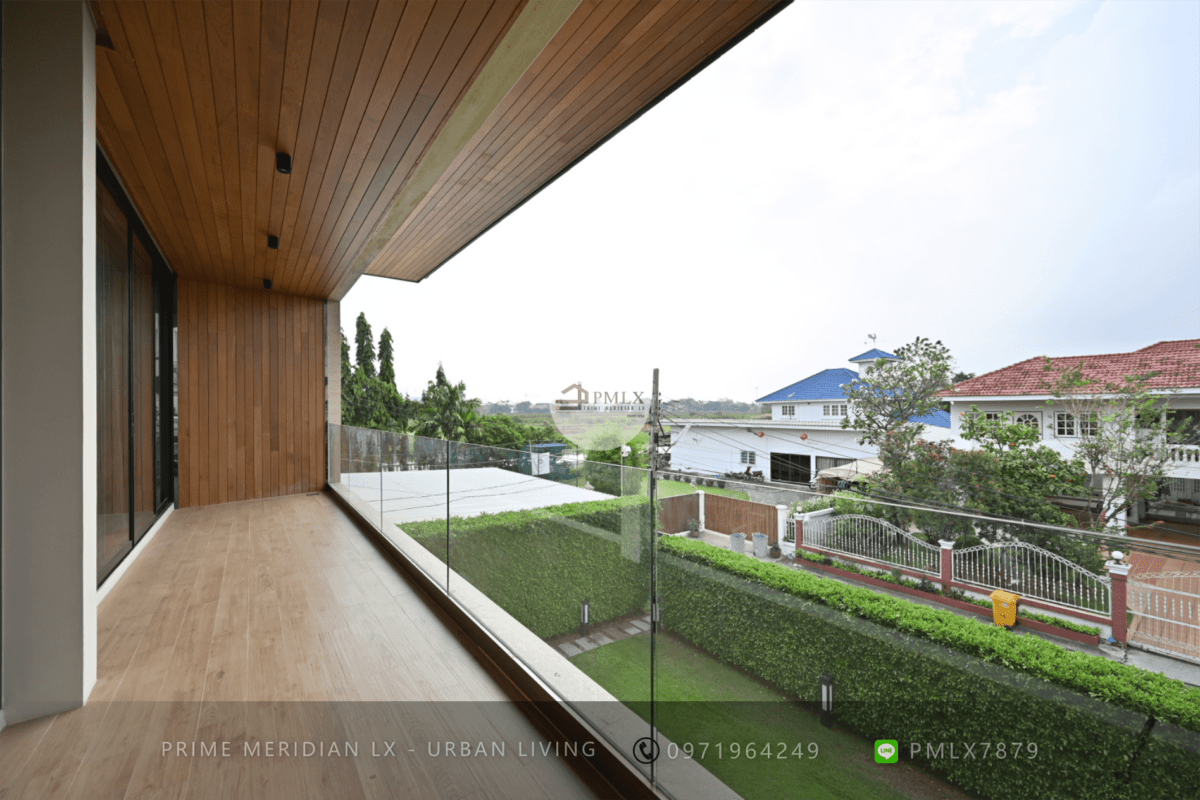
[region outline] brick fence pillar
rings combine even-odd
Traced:
[[[803,545],[803,526],[804,522],[802,518],[798,517],[795,520],[795,545],[797,551],[801,550]]]
[[[1114,561],[1109,561],[1104,565],[1111,578],[1111,596],[1110,600],[1111,614],[1112,638],[1124,644],[1127,640],[1127,580],[1130,569],[1130,564]]]
[[[938,540],[941,547],[941,558],[940,567],[942,588],[946,593],[952,588],[953,574],[953,567],[952,554],[954,543],[952,540]]]

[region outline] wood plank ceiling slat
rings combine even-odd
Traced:
[[[408,241],[403,240],[404,230],[375,263],[387,264],[389,260],[416,264],[416,274],[385,273],[388,277],[419,278],[428,264],[441,263],[469,241],[476,231],[481,230],[563,168],[566,161],[583,152],[617,124],[613,118],[625,119],[649,98],[656,96],[680,78],[676,65],[679,61],[697,63],[703,59],[694,52],[672,63],[673,52],[669,42],[634,48],[630,52],[642,54],[643,64],[635,68],[628,67],[618,76],[607,76],[603,84],[612,88],[608,95],[634,100],[615,107],[603,105],[595,98],[572,116],[574,127],[565,133],[545,134],[540,143],[527,141],[512,150],[527,157],[510,168],[507,182],[464,181],[478,188],[485,184],[492,192],[492,203],[472,213],[461,207],[441,207],[435,216],[438,221],[456,221],[459,234],[444,230],[439,235],[428,230]],[[715,50],[712,42],[723,43],[747,22],[733,15],[740,11],[742,16],[755,10],[750,4],[744,4],[724,17],[715,19],[690,13],[681,19],[687,35],[676,35],[673,41],[685,43],[704,42],[704,52]],[[580,143],[566,152],[553,146],[562,139]],[[701,7],[697,4],[685,4],[692,12]],[[554,151],[557,163],[544,157]],[[633,87],[629,76],[641,76]],[[419,250],[411,246],[418,238],[421,243]],[[531,176],[518,183],[515,176]]]
[[[238,184],[239,205],[242,209],[240,232],[243,256],[239,285],[250,285],[260,273],[259,269],[266,252],[265,242],[266,230],[256,225],[258,163],[259,117],[260,27],[263,4],[257,0],[237,0],[231,6],[233,34],[233,59],[235,83]]]
[[[376,204],[390,176],[394,174],[401,159],[409,149],[418,129],[432,105],[432,97],[419,94],[427,75],[458,12],[454,4],[422,3],[417,8],[430,13],[423,21],[423,27],[379,135],[374,140],[365,166],[376,164],[375,170],[361,170],[348,203],[343,207],[337,226],[328,242],[336,245],[335,251],[322,253],[322,260],[337,264],[350,257],[345,243],[348,230],[351,237],[375,209]]]
[[[309,269],[299,270],[296,265],[314,248],[325,215],[320,210],[338,207],[332,202],[337,186],[342,182],[351,145],[364,128],[374,128],[366,117],[368,104],[378,84],[399,81],[399,71],[384,72],[384,66],[392,43],[396,40],[397,29],[405,8],[405,3],[380,3],[371,21],[351,83],[344,94],[344,104],[338,120],[325,131],[333,137],[323,161],[321,182],[316,192],[310,192],[307,216],[302,213],[304,236],[287,251],[287,274],[296,276],[292,290],[306,286]]]
[[[773,0],[635,2],[600,0],[551,7],[519,0],[428,2],[210,0],[206,1],[95,0],[113,49],[97,49],[97,136],[168,261],[183,278],[255,289],[270,277],[277,292],[313,297],[340,297],[362,272],[418,281],[564,170],[617,127],[668,91],[713,53],[781,5]],[[191,431],[189,447],[212,447],[212,459],[233,458],[244,477],[188,493],[242,496],[253,488],[306,483],[312,477],[245,450],[229,454],[215,433]],[[259,334],[236,326],[209,330],[197,319],[215,349],[211,363],[196,349],[190,362],[216,376],[221,343],[238,342]],[[250,422],[279,454],[278,420],[243,406],[234,415]],[[239,363],[245,386],[288,368],[275,349],[268,364]],[[254,302],[197,292],[196,307],[233,302],[250,314]],[[292,174],[275,172],[275,152],[292,155]],[[280,250],[267,249],[267,235],[280,236]],[[304,453],[322,442],[293,441]],[[268,302],[263,315],[277,315]]]
[[[299,113],[299,121],[293,153],[293,171],[286,182],[287,194],[279,231],[281,250],[275,260],[276,272],[267,277],[284,281],[285,276],[278,271],[279,264],[284,263],[282,247],[295,247],[295,225],[307,187],[307,183],[315,170],[313,155],[320,123],[333,73],[347,8],[346,4],[323,2],[319,4],[308,68],[308,72]]]
[[[329,73],[324,101],[312,131],[313,136],[311,149],[301,165],[305,172],[303,191],[296,207],[293,226],[284,239],[277,263],[287,263],[280,277],[283,291],[298,293],[298,277],[291,268],[291,254],[303,246],[329,162],[332,147],[339,129],[343,124],[343,115],[372,25],[373,12],[378,6],[366,3],[349,3],[346,8],[340,39]],[[361,115],[345,124],[355,126],[361,121]]]

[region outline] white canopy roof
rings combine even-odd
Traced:
[[[863,477],[877,472],[883,468],[881,460],[876,457],[872,457],[857,460],[841,466],[821,470],[817,474],[817,478],[833,478],[841,480],[852,480],[858,477]]]

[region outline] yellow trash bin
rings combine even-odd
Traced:
[[[994,621],[997,626],[1010,627],[1016,625],[1016,619],[1019,596],[1003,590],[995,590],[989,595],[993,602],[994,616]]]

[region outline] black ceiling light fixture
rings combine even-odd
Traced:
[[[282,174],[290,174],[292,171],[292,158],[290,154],[282,152],[277,152],[276,157],[276,167],[278,172]]]
[[[267,238],[268,242],[268,249],[279,249],[279,240],[278,236],[269,234]]]
[[[272,290],[273,283],[272,279],[268,278],[263,278],[263,285],[264,289],[268,290]]]

